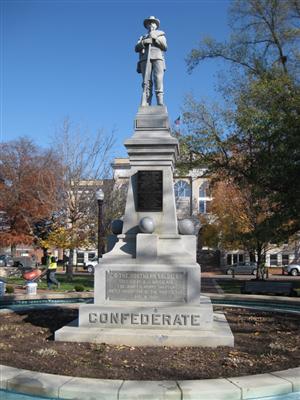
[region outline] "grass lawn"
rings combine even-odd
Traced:
[[[56,291],[74,291],[76,286],[82,286],[86,292],[88,290],[93,290],[94,286],[94,275],[74,275],[72,281],[68,281],[66,274],[56,274],[56,279],[60,282],[60,286],[59,290],[55,285],[52,285],[52,289]],[[25,285],[25,280],[21,278],[11,277],[6,279],[7,285]],[[46,277],[43,277],[41,281],[37,283],[39,289],[47,289],[47,284]]]
[[[297,292],[297,297],[300,297],[300,287],[297,287],[293,289]]]
[[[216,280],[225,293],[230,293],[241,294],[241,287],[243,286],[244,282],[245,281],[239,280],[233,280],[235,279],[229,280],[225,280],[220,279]],[[300,281],[293,281],[293,288],[297,293],[297,297],[300,296]]]
[[[240,294],[241,292],[241,286],[243,285],[244,281],[234,280],[224,280],[218,279],[217,282],[222,289],[225,293],[233,293]]]

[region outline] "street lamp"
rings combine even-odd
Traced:
[[[98,259],[99,261],[101,257],[102,258],[103,251],[103,247],[102,243],[103,239],[103,209],[104,193],[103,191],[100,187],[96,192],[96,197],[98,205]]]

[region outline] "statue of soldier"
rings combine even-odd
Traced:
[[[165,34],[163,31],[158,30],[160,23],[159,19],[153,16],[151,16],[144,20],[144,26],[149,32],[145,35],[140,37],[135,47],[135,51],[139,53],[139,61],[137,67],[137,72],[142,73],[143,81],[143,96],[142,105],[151,105],[153,90],[153,85],[154,83],[156,97],[157,101],[157,105],[163,105],[163,78],[166,67],[164,57],[164,53],[167,49],[167,44]]]

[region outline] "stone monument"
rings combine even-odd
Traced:
[[[79,306],[79,320],[55,332],[55,340],[66,341],[81,341],[140,346],[233,346],[234,338],[224,315],[213,313],[212,304],[208,297],[201,295],[200,280],[201,276],[200,267],[196,260],[196,238],[189,220],[178,225],[173,184],[173,171],[179,148],[177,139],[171,136],[167,107],[162,104],[162,96],[157,97],[158,106],[150,106],[149,93],[145,79],[149,81],[149,68],[152,61],[148,54],[143,70],[143,98],[135,119],[135,128],[132,137],[125,141],[125,146],[128,152],[131,169],[123,226],[119,223],[112,229],[117,235],[113,249],[105,254],[95,269],[94,303]],[[156,46],[156,39],[143,43],[147,36],[139,40],[146,53]],[[145,27],[155,23],[159,26],[159,20],[153,16],[144,21]]]

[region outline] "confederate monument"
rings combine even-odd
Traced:
[[[148,29],[148,34],[141,36],[135,47],[135,51],[139,53],[139,60],[137,66],[137,72],[142,73],[143,81],[143,93],[141,105],[143,106],[147,105],[151,105],[153,90],[153,85],[154,83],[157,102],[157,105],[163,105],[163,78],[166,67],[163,52],[167,50],[167,46],[165,34],[163,31],[157,30],[160,25],[160,21],[152,15],[144,21],[145,28]]]
[[[233,346],[234,340],[229,326],[223,314],[214,314],[210,299],[202,295],[200,289],[200,267],[196,260],[196,238],[193,225],[189,220],[177,221],[173,182],[173,172],[179,149],[178,141],[171,134],[167,109],[163,102],[163,75],[165,68],[163,53],[166,49],[166,40],[163,32],[156,29],[161,25],[158,19],[152,16],[144,20],[144,25],[148,30],[148,34],[140,38],[135,48],[140,54],[138,69],[143,75],[143,91],[142,102],[136,115],[134,133],[125,143],[130,162],[130,177],[123,223],[113,224],[114,245],[110,251],[105,254],[95,269],[94,304],[81,305],[79,311],[79,320],[55,332],[55,340],[66,341],[82,341],[140,346]],[[154,85],[158,105],[151,107],[151,100]]]

